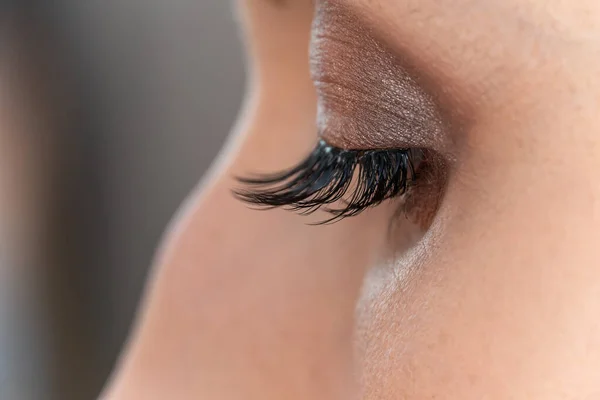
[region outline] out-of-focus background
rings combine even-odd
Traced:
[[[127,335],[157,243],[177,207],[203,175],[225,139],[238,111],[244,85],[243,58],[231,2],[222,0],[180,0],[158,1],[136,0],[13,0],[0,3],[0,400],[65,400],[94,399],[104,384]]]

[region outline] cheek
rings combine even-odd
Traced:
[[[592,398],[600,392],[600,327],[596,320],[600,312],[600,255],[595,244],[593,220],[575,216],[586,206],[578,196],[568,197],[550,196],[553,186],[542,178],[531,180],[531,176],[543,177],[547,167],[533,164],[531,156],[515,173],[491,166],[480,176],[473,174],[452,177],[441,208],[427,236],[406,256],[393,260],[388,266],[372,268],[367,277],[357,311],[358,326],[356,344],[364,399],[433,398],[462,399],[498,398],[551,399]],[[462,166],[466,172],[476,170],[470,161]],[[481,160],[476,160],[478,170],[483,166]]]
[[[502,393],[502,386],[509,377],[494,370],[494,362],[502,364],[499,353],[491,355],[494,340],[490,339],[489,329],[494,329],[493,325],[482,321],[486,315],[485,306],[466,309],[463,290],[452,283],[436,277],[429,273],[416,270],[406,270],[391,268],[384,272],[371,272],[367,278],[358,309],[358,323],[356,347],[364,399],[435,398],[468,399],[484,398],[488,393]]]

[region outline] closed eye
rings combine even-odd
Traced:
[[[242,188],[235,191],[236,196],[245,202],[264,208],[282,207],[296,211],[302,214],[310,214],[322,208],[332,216],[320,223],[329,223],[338,221],[344,218],[354,216],[389,199],[404,195],[414,183],[416,179],[415,161],[417,150],[404,149],[392,150],[345,150],[333,147],[321,139],[314,150],[305,160],[294,167],[278,173],[253,177],[239,178]]]

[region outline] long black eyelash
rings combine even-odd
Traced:
[[[321,139],[311,154],[303,162],[292,168],[279,173],[238,178],[243,188],[234,191],[235,196],[243,201],[262,208],[271,208],[282,207],[296,211],[303,215],[310,214],[321,208],[330,213],[332,217],[320,223],[335,222],[344,218],[354,216],[371,207],[375,206],[388,199],[404,194],[416,178],[414,163],[415,150],[409,149],[377,150],[345,150],[333,147]],[[340,202],[341,208],[329,207],[335,202]]]

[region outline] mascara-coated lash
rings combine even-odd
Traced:
[[[416,178],[414,163],[415,152],[419,150],[409,149],[363,150],[346,150],[333,147],[321,139],[310,155],[302,162],[293,168],[277,173],[238,178],[241,188],[234,191],[235,196],[245,202],[263,208],[283,207],[305,215],[310,214],[321,208],[333,215],[325,223],[333,222],[356,215],[369,208],[377,205],[387,199],[400,196],[406,192]]]

